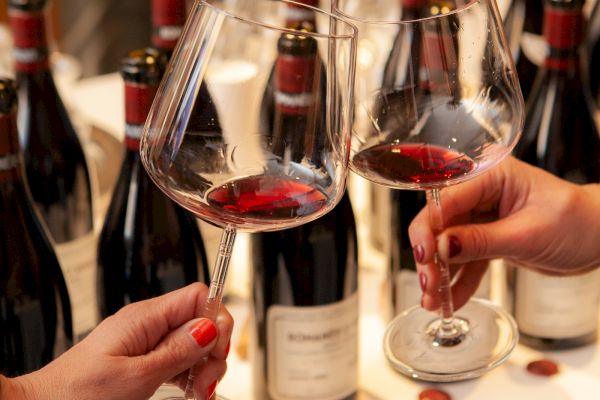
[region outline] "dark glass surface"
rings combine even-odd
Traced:
[[[98,299],[101,316],[105,317],[114,313],[130,302],[154,297],[197,281],[208,282],[209,278],[204,246],[194,216],[180,207],[155,186],[142,166],[138,152],[128,150],[124,159],[121,173],[118,179],[99,240],[98,255]]]

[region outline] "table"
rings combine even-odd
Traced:
[[[368,246],[366,224],[360,217],[368,214],[368,206],[361,197],[354,197],[353,201],[359,225],[360,261],[360,362],[359,385],[361,389],[360,399],[382,400],[417,399],[420,391],[427,387],[433,386],[449,392],[455,400],[496,400],[537,398],[547,400],[575,400],[600,397],[600,342],[575,350],[548,352],[538,352],[520,345],[505,364],[476,380],[458,383],[434,385],[412,381],[396,373],[388,364],[384,357],[381,345],[385,324],[381,314],[379,296],[372,293],[379,292],[385,279],[384,267],[385,263],[380,254]],[[124,134],[123,84],[117,73],[81,80],[73,89],[72,100],[81,118],[91,125],[112,135],[120,141]],[[247,300],[249,277],[247,236],[241,234],[237,239],[231,273],[236,275],[236,280],[230,279],[234,286],[228,288],[228,293],[234,293],[228,305],[236,321],[233,339],[233,347],[238,342],[249,311]],[[228,372],[219,386],[218,392],[231,400],[253,400],[250,362],[240,358],[236,351],[230,353]],[[561,373],[551,378],[536,377],[526,372],[525,367],[528,362],[543,357],[550,358],[559,363]],[[201,225],[210,261],[214,258],[219,231],[206,225]],[[364,189],[360,180],[351,180],[350,185],[360,191]],[[152,400],[159,400],[158,393]]]

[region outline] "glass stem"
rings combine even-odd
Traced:
[[[463,331],[457,324],[454,317],[454,308],[451,290],[451,278],[449,265],[445,262],[441,260],[437,252],[434,255],[435,264],[439,269],[441,277],[439,290],[441,301],[440,316],[440,320],[435,329],[432,333],[435,337],[434,344],[445,346],[449,346],[457,344],[462,340]],[[444,225],[440,189],[432,189],[427,191],[427,201],[429,213],[430,224],[436,236],[440,234],[444,229]]]
[[[223,296],[223,291],[226,279],[228,269],[236,236],[236,231],[233,226],[229,225],[224,229],[220,242],[219,249],[214,270],[212,274],[208,295],[203,313],[203,317],[216,321]],[[194,381],[197,373],[206,362],[208,358],[204,358],[201,362],[190,369],[184,395],[185,400],[195,400],[194,389],[193,391]]]

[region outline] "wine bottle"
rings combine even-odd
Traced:
[[[56,88],[49,66],[49,52],[46,38],[44,10],[46,1],[40,0],[9,0],[10,25],[14,36],[14,54],[19,103],[19,111],[18,120],[25,161],[26,171],[32,195],[55,243],[59,244],[77,239],[93,230],[93,214],[90,175],[84,152],[78,137]]]
[[[587,40],[589,60],[589,67],[588,67],[590,82],[593,97],[596,101],[599,108],[600,106],[600,2],[597,0],[591,13],[587,30]]]
[[[211,142],[216,152],[220,151],[224,148],[222,133],[222,129],[214,101],[205,80],[203,79],[186,128],[186,132],[181,145],[182,150],[188,146],[196,148],[209,148],[209,146],[200,145],[196,142]],[[187,16],[185,0],[153,0],[151,9],[153,30],[152,35],[152,45],[166,54],[168,58],[172,56],[183,30]],[[182,181],[190,182],[190,190],[196,190],[207,183],[199,181],[197,175],[188,169],[182,169],[176,167],[183,178]],[[205,157],[212,157],[208,153]]]
[[[515,62],[519,59],[520,53],[520,44],[522,37],[525,23],[526,7],[526,0],[511,0],[507,10],[503,18],[503,24],[506,37],[512,57]]]
[[[105,317],[114,313],[127,303],[160,295],[198,280],[206,282],[208,278],[206,255],[195,217],[167,197],[152,181],[142,165],[139,153],[140,136],[151,105],[167,63],[166,55],[156,49],[148,48],[131,51],[123,61],[121,71],[125,84],[126,135],[124,159],[98,242],[98,303],[101,316]]]
[[[186,18],[186,0],[152,0],[151,12],[152,16],[152,43],[153,47],[160,49],[170,57],[182,33]]]
[[[273,132],[274,112],[275,103],[274,96],[276,91],[275,72],[275,66],[271,71],[262,97],[259,120],[260,128],[263,132]],[[314,12],[306,8],[291,3],[286,6],[286,27],[314,32],[316,28],[316,17]],[[319,7],[319,0],[299,0],[297,3],[315,7]],[[325,89],[325,83],[323,79],[322,85]],[[324,70],[320,76],[325,76]],[[321,63],[323,69],[325,64]]]
[[[358,314],[357,275],[358,271],[356,227],[349,196],[345,193],[339,204],[325,216],[299,227],[276,232],[260,233],[251,235],[251,248],[253,263],[253,332],[250,349],[253,366],[255,399],[355,399],[357,388]],[[276,154],[287,153],[293,160],[295,156],[282,144],[286,140],[304,140],[308,146],[322,146],[315,138],[323,126],[320,120],[325,118],[317,101],[324,98],[319,82],[321,67],[314,38],[285,34],[278,41],[278,56],[275,66],[274,121],[269,125],[273,127],[273,149]]]
[[[390,270],[391,274],[390,280],[392,290],[391,294],[392,317],[412,306],[418,304],[422,296],[412,248],[408,235],[408,227],[413,219],[426,204],[425,191],[393,190],[391,194],[392,209],[390,222],[391,228]]]
[[[69,297],[60,266],[44,225],[40,220],[28,187],[16,123],[17,99],[14,81],[0,77],[0,237],[0,306],[0,372],[10,376],[22,375],[40,368],[69,346],[73,341],[71,313]]]
[[[395,38],[383,71],[382,87],[390,89],[403,84],[407,79],[413,82],[417,80],[420,67],[421,37],[421,31],[417,29],[409,31],[404,25],[399,25],[399,30]],[[401,20],[414,20],[429,16],[425,11],[428,0],[400,0],[401,14]],[[401,63],[402,57],[402,50],[408,43],[411,45],[410,52],[411,57],[405,57],[405,62]]]
[[[562,178],[578,184],[595,183],[600,180],[600,142],[597,126],[594,121],[591,94],[583,76],[580,54],[583,32],[582,0],[547,0],[544,10],[544,35],[549,47],[549,54],[539,72],[526,107],[526,118],[522,138],[515,152],[517,156]],[[574,347],[595,341],[597,336],[597,321],[600,292],[600,270],[573,277],[551,277],[517,267],[514,291],[514,312],[521,334],[522,342],[534,347],[548,349]]]
[[[49,66],[49,51],[46,35],[45,0],[8,0],[10,26],[14,39],[14,55],[19,106],[18,111],[18,124],[27,177],[32,195],[43,222],[47,227],[68,286],[73,306],[73,325],[77,338],[82,337],[97,324],[95,291],[96,257],[96,237],[93,227],[93,181],[82,145],[57,90]]]
[[[543,0],[525,0],[525,19],[520,44],[520,49],[518,55],[515,60],[517,72],[522,92],[524,98],[527,99],[531,91],[539,67],[542,63],[541,61],[547,50],[542,35],[542,20]]]

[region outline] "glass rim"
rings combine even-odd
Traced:
[[[247,23],[259,26],[279,32],[312,37],[316,38],[333,39],[339,40],[346,39],[355,40],[358,35],[358,29],[353,23],[342,17],[333,13],[308,5],[291,0],[276,0],[277,2],[291,4],[303,8],[310,9],[319,14],[325,15],[347,26],[353,32],[348,34],[343,34],[311,32],[265,23],[252,18],[243,17],[219,7],[215,4],[211,4],[208,0],[200,0],[199,5],[207,7],[224,16]],[[268,0],[259,0],[263,2]]]
[[[345,19],[363,24],[382,25],[413,25],[428,21],[433,21],[439,19],[448,17],[465,11],[485,1],[489,2],[489,0],[470,0],[465,4],[447,13],[422,18],[402,20],[395,19],[393,20],[366,19],[348,14],[349,13],[343,11],[338,5],[338,1],[334,0],[332,6],[335,13],[336,13]]]

